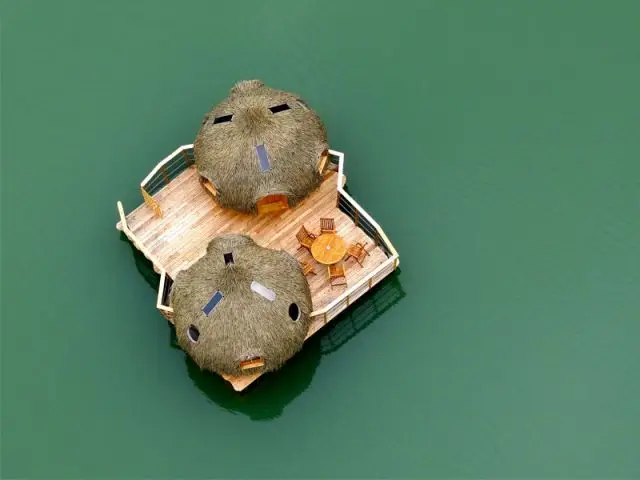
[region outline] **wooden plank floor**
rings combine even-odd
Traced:
[[[355,241],[368,242],[367,248],[371,254],[366,258],[363,269],[352,258],[345,263],[348,284],[352,286],[384,262],[387,258],[383,251],[347,216],[337,208],[336,172],[331,172],[316,191],[294,208],[281,213],[264,216],[253,216],[221,208],[199,182],[195,167],[190,167],[153,197],[162,208],[163,218],[157,218],[149,207],[143,203],[126,217],[130,229],[145,247],[150,250],[170,276],[174,278],[177,272],[188,267],[204,255],[208,242],[221,233],[241,233],[250,235],[261,245],[269,248],[286,250],[300,260],[308,261],[315,267],[316,275],[307,276],[312,294],[314,311],[323,308],[345,291],[343,287],[330,288],[327,267],[316,262],[306,250],[299,249],[295,235],[301,224],[318,234],[320,217],[334,217],[337,231],[347,243]]]

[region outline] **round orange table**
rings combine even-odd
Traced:
[[[339,235],[332,233],[325,233],[318,236],[314,241],[311,247],[311,254],[315,260],[322,264],[329,265],[337,263],[343,258],[346,253],[346,245],[344,240]]]

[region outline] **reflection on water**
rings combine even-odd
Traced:
[[[154,271],[152,264],[130,241],[123,232],[120,232],[120,240],[123,241],[129,245],[132,251],[136,267],[147,283],[151,286],[155,293],[158,291],[160,279],[160,275]]]
[[[235,392],[230,384],[225,381],[218,375],[201,369],[185,353],[185,361],[187,372],[197,388],[209,399],[221,407],[231,412],[244,414],[254,420],[268,420],[278,417],[286,406],[308,388],[321,359],[320,339],[314,339],[306,343],[304,348],[275,374],[268,374],[261,377],[243,392]],[[172,346],[179,349],[173,337]],[[270,378],[275,375],[279,378]]]
[[[334,321],[318,333],[322,341],[322,354],[327,355],[337,350],[363,330],[379,317],[406,296],[400,281],[400,267],[395,272],[390,275],[338,316]]]
[[[202,370],[185,353],[185,360],[187,372],[197,388],[213,402],[231,412],[242,413],[254,420],[268,420],[278,417],[286,406],[302,393],[309,386],[323,355],[329,355],[339,349],[406,296],[400,281],[401,268],[398,268],[395,272],[378,284],[373,289],[308,340],[303,349],[285,364],[280,370],[262,376],[243,392],[235,392],[230,385],[219,376]],[[159,276],[153,269],[150,263],[135,247],[131,246],[138,270],[145,279],[157,292]],[[172,327],[170,343],[172,348],[180,349],[177,343],[174,330]],[[121,235],[122,239],[128,242],[127,236]]]

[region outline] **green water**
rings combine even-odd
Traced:
[[[640,1],[498,0],[387,1],[40,1],[1,1],[1,251],[2,377],[1,474],[2,478],[407,477],[491,478],[500,477],[640,478]],[[115,229],[118,199],[128,212],[142,201],[137,186],[155,163],[180,145],[192,142],[205,110],[225,96],[234,81],[252,78],[301,94],[325,119],[332,148],[345,152],[349,190],[381,224],[401,254],[401,271],[334,326],[311,340],[300,355],[248,395],[237,396],[219,378],[201,374],[173,344],[171,328],[155,309],[154,278]]]

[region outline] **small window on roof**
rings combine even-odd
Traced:
[[[231,114],[232,115],[227,115],[216,117],[214,119],[213,123],[216,124],[222,123],[229,122],[232,120],[233,115]]]
[[[265,298],[270,301],[274,301],[276,297],[275,292],[256,281],[252,281],[251,286],[250,285],[251,290]]]
[[[300,311],[299,306],[295,303],[291,303],[288,309],[288,311],[289,317],[294,321],[295,321],[299,320],[300,316]]]
[[[207,303],[202,309],[203,313],[208,316],[210,315],[213,310],[214,310],[224,297],[221,291],[215,291],[210,299]]]
[[[192,343],[196,343],[198,341],[199,337],[200,334],[198,329],[194,325],[190,325],[187,330],[187,335],[189,339]]]
[[[290,108],[288,104],[284,103],[273,107],[270,107],[271,112],[275,114],[283,111],[289,110]]]
[[[224,253],[224,259],[225,265],[233,264],[234,262],[233,254],[231,253]]]
[[[260,169],[263,171],[267,171],[270,170],[270,162],[269,157],[264,144],[260,144],[256,146],[256,152],[258,157]]]

